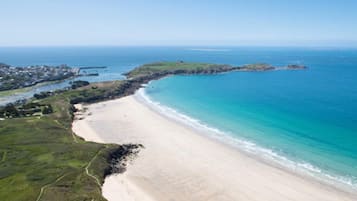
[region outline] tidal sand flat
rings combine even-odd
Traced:
[[[108,143],[141,143],[146,147],[140,151],[137,158],[129,164],[125,173],[108,177],[103,186],[103,194],[109,201],[126,200],[183,200],[187,201],[208,200],[249,200],[266,200],[277,201],[281,200],[312,201],[349,201],[356,200],[357,196],[353,193],[345,192],[335,188],[270,165],[248,156],[236,149],[207,137],[190,128],[165,117],[150,108],[141,102],[134,96],[128,96],[123,98],[94,104],[87,106],[87,114],[84,118],[73,123],[73,131],[78,135],[89,141]]]

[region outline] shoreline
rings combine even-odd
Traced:
[[[73,124],[73,131],[86,140],[104,143],[142,143],[146,148],[141,151],[136,159],[128,165],[128,169],[124,174],[108,176],[103,186],[103,194],[109,201],[116,200],[121,196],[121,200],[207,200],[209,195],[212,200],[301,200],[353,200],[357,198],[355,194],[344,192],[334,188],[270,165],[260,161],[222,143],[196,132],[191,128],[186,127],[154,111],[133,96],[129,96],[119,99],[88,105],[90,115],[81,120],[76,120]],[[126,189],[121,191],[118,196],[119,189]]]
[[[193,129],[196,133],[205,137],[232,148],[247,156],[266,164],[283,170],[296,175],[331,187],[344,191],[357,194],[357,186],[352,184],[352,181],[347,178],[336,175],[333,175],[325,172],[321,169],[303,161],[299,162],[294,161],[273,151],[273,150],[261,147],[253,142],[235,138],[231,136],[227,133],[209,125],[202,123],[198,120],[177,111],[160,103],[153,101],[145,94],[145,87],[140,89],[133,95],[135,99],[153,111],[189,129]]]

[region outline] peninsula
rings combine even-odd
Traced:
[[[224,64],[219,64],[197,63],[188,63],[181,61],[176,62],[159,62],[147,64],[140,66],[129,72],[125,74],[129,79],[132,79],[146,77],[146,79],[157,79],[163,76],[171,75],[176,74],[209,74],[222,73],[232,71],[260,71],[283,70],[300,70],[307,69],[307,67],[302,65],[288,65],[283,67],[279,67],[273,66],[269,64],[264,63],[250,64],[239,66],[235,66]]]

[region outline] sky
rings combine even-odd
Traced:
[[[191,45],[212,46],[349,46],[357,46],[357,0],[220,0],[81,0],[0,0],[0,46],[100,46],[104,45],[119,46],[161,46],[180,45],[187,46]]]

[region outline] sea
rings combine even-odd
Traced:
[[[95,77],[85,77],[75,78],[92,82],[125,79],[122,74],[142,64],[160,61],[169,61],[204,62],[221,64],[240,65],[255,63],[268,63],[278,67],[290,64],[298,64],[307,66],[308,70],[290,71],[247,72],[234,72],[212,75],[178,75],[151,82],[136,94],[161,113],[202,131],[202,133],[235,147],[248,154],[256,156],[265,161],[304,175],[310,176],[337,186],[357,190],[357,48],[295,47],[0,47],[0,61],[15,66],[67,64],[74,67],[93,66],[107,66],[106,69],[91,70],[100,73]],[[72,80],[35,87],[29,91],[6,97],[0,97],[0,104],[22,98],[30,97],[35,93],[67,87]]]

